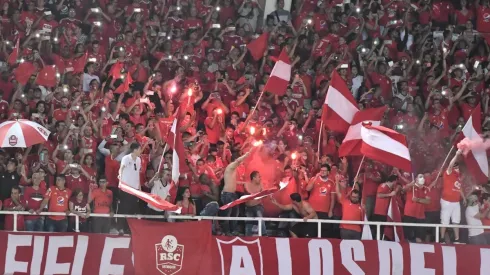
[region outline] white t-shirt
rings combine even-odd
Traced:
[[[169,191],[171,186],[168,182],[166,186],[164,186],[160,179],[158,179],[154,181],[154,184],[151,190],[151,194],[155,194],[159,196],[161,198],[165,200],[169,195]],[[148,203],[148,207],[154,210],[160,212],[164,212],[161,210],[156,208],[149,204]]]
[[[124,166],[124,169],[122,171],[122,175],[120,175],[120,180],[125,184],[139,190],[140,188],[140,179],[141,161],[140,157],[137,157],[134,161],[130,153],[129,155],[124,156],[121,161],[121,166]]]
[[[467,225],[474,226],[482,226],[482,222],[481,220],[474,217],[475,215],[479,213],[479,207],[477,203],[476,205],[472,206],[468,206],[465,213],[466,217]],[[469,229],[469,236],[476,236],[484,233],[484,229]]]
[[[95,79],[100,83],[100,80],[98,76],[94,75],[90,75],[86,73],[84,73],[83,78],[83,91],[86,92],[90,91],[90,82]]]

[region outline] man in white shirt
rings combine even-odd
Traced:
[[[481,219],[485,218],[488,214],[490,210],[490,207],[487,206],[483,211],[480,211],[480,204],[478,201],[478,197],[476,193],[471,193],[467,199],[468,203],[465,213],[467,224],[471,226],[483,226]],[[469,240],[468,241],[469,244],[481,245],[485,245],[487,244],[483,229],[477,229],[469,228],[468,231]]]
[[[121,161],[121,165],[119,171],[119,178],[120,184],[124,184],[138,190],[140,189],[140,180],[141,160],[140,156],[141,152],[141,148],[140,144],[135,142],[130,145],[130,154],[123,157]],[[139,205],[138,198],[128,193],[120,191],[119,194],[119,203],[117,211],[118,214],[139,214]],[[126,219],[118,219],[119,229],[119,234],[129,233],[129,228]]]
[[[156,194],[161,198],[168,201],[170,200],[170,193],[169,193],[171,186],[170,182],[171,180],[171,170],[167,169],[163,169],[159,172],[155,173],[152,179],[145,184],[149,188],[151,188],[151,194]],[[163,215],[164,211],[156,208],[148,203],[147,213],[151,215]]]

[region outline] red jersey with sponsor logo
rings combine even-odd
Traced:
[[[51,186],[47,191],[44,197],[45,199],[49,199],[48,210],[50,212],[64,212],[69,209],[69,200],[71,196],[72,192],[71,190],[66,188],[61,190],[56,186]],[[65,219],[65,216],[50,216],[49,218],[53,220],[61,220]]]
[[[314,184],[313,188],[310,192],[310,196],[308,201],[313,208],[316,212],[322,212],[327,213],[331,210],[330,207],[332,194],[335,192],[335,187],[334,182],[328,179],[324,181],[321,177],[317,177],[317,178],[313,184]]]
[[[459,173],[458,173],[453,170],[451,174],[447,174],[446,170],[445,172],[444,170],[443,180],[443,184],[442,199],[449,202],[459,202],[461,194],[460,195],[461,190],[461,186],[460,177]]]

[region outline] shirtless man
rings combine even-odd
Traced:
[[[221,202],[225,205],[230,203],[238,199],[236,192],[237,185],[236,178],[236,171],[239,165],[244,162],[251,152],[250,151],[238,158],[227,166],[224,172],[224,186],[221,195]],[[222,230],[224,234],[228,234],[233,233],[235,236],[237,233],[237,221],[222,221],[221,226]],[[222,211],[222,216],[227,217],[233,216],[234,217],[238,217],[239,211],[239,207],[233,207]]]
[[[297,214],[301,216],[305,222],[309,219],[318,219],[317,214],[311,205],[307,202],[302,200],[300,193],[291,193],[290,197],[292,201],[292,204],[285,205],[279,204],[271,195],[271,202],[281,209],[281,210],[288,211],[294,210]],[[312,238],[317,237],[317,223],[296,223],[290,230],[291,236],[295,238],[300,237],[307,237]]]
[[[245,211],[247,217],[263,217],[264,209],[261,200],[254,199],[245,203],[246,207]],[[257,171],[253,171],[250,176],[251,182],[245,185],[246,192],[249,194],[254,194],[262,191],[262,186],[260,173]],[[253,223],[246,223],[245,232],[246,236],[252,236]],[[265,235],[266,231],[265,223],[266,222],[262,221],[262,235]]]

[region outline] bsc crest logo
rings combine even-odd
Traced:
[[[166,275],[173,275],[178,273],[182,268],[183,259],[184,255],[184,245],[180,245],[177,240],[175,236],[171,235],[167,235],[162,239],[161,243],[155,244],[156,258],[156,268],[161,274]]]

